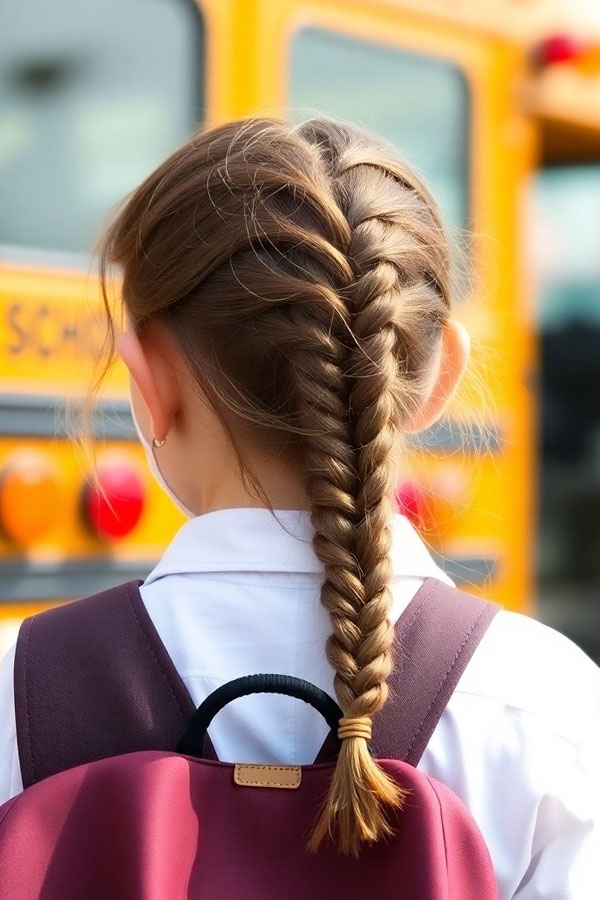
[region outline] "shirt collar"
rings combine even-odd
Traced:
[[[170,574],[235,571],[260,572],[322,573],[323,566],[312,548],[313,528],[308,510],[275,510],[274,514],[264,508],[230,508],[206,513],[190,519],[178,530],[161,559],[145,580],[146,585]],[[407,518],[400,514],[394,514],[392,528],[392,575],[398,576],[424,578],[433,577],[452,584],[451,580],[435,562],[422,539]]]

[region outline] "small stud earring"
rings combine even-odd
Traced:
[[[158,439],[154,437],[152,440],[152,446],[155,448],[159,448],[163,446],[166,442],[166,438],[162,439]]]

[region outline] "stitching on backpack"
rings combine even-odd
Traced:
[[[403,642],[407,637],[416,624],[418,618],[422,615],[427,601],[437,589],[439,583],[436,579],[428,592],[426,592],[420,600],[410,619],[403,630],[397,632],[398,641],[394,640],[394,656],[396,657],[398,648],[404,659],[406,652],[403,647]],[[395,689],[388,685],[389,695],[390,700],[396,696]],[[395,662],[399,661],[395,658]]]
[[[181,715],[185,722],[189,721],[178,698],[169,677],[162,664],[156,655],[149,638],[144,625],[138,616],[136,612],[131,593],[131,586],[129,582],[127,585],[127,595],[132,612],[143,633],[149,649],[156,663],[157,667],[164,679],[170,692],[178,707]]]
[[[252,764],[252,769],[261,770],[270,770],[274,769],[280,771],[292,771],[296,772],[299,766],[282,766],[256,765]],[[254,781],[244,780],[244,785],[253,785],[277,787],[277,786],[284,787],[289,787],[289,782],[259,781]],[[301,773],[297,773],[299,777]],[[298,776],[298,784],[300,780]]]
[[[37,781],[36,769],[33,756],[33,743],[31,737],[31,728],[29,712],[29,697],[27,687],[27,674],[28,652],[28,647],[30,635],[32,630],[35,617],[30,618],[30,623],[26,628],[26,636],[24,650],[24,663],[23,682],[25,697],[25,710],[27,726],[27,741],[32,770],[33,780]]]
[[[409,746],[406,751],[407,758],[417,739],[424,724],[431,708],[436,701],[439,694],[450,673],[460,656],[469,638],[486,609],[486,605],[484,605],[479,614],[467,633],[449,667],[438,686],[435,694],[413,736]]]
[[[424,606],[426,602],[437,589],[439,582],[436,580],[429,591],[421,599],[417,608],[414,612],[410,620],[407,624],[403,632],[401,633],[400,638],[402,640],[414,626],[416,620],[423,612]]]
[[[423,612],[426,603],[432,595],[437,589],[440,583],[438,579],[432,579],[433,582],[429,590],[425,592],[418,602],[418,604],[411,617],[402,631],[397,630],[396,635],[398,639],[394,641],[394,657],[398,656],[396,648],[397,646],[404,657],[404,652],[402,643],[416,623],[417,619]],[[395,688],[388,684],[388,702],[394,700],[397,696]],[[380,749],[378,742],[374,740],[370,744],[375,754],[379,753]],[[419,590],[423,590],[425,582]],[[406,751],[403,758],[407,757]],[[396,657],[394,662],[398,662]],[[413,597],[412,602],[416,599]],[[396,624],[401,620],[397,620]]]

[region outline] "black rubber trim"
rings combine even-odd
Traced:
[[[214,716],[226,705],[234,699],[254,693],[278,693],[294,697],[308,703],[321,713],[330,726],[334,735],[338,752],[342,742],[337,736],[339,721],[343,713],[336,701],[327,693],[306,680],[287,675],[263,673],[243,677],[229,681],[212,692],[198,707],[176,748],[176,752],[201,758],[205,757],[205,741],[207,730]]]

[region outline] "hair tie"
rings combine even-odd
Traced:
[[[361,716],[363,717],[345,718],[339,718],[338,738],[343,739],[351,737],[361,737],[369,740],[372,735],[372,725],[371,718],[367,716]]]

